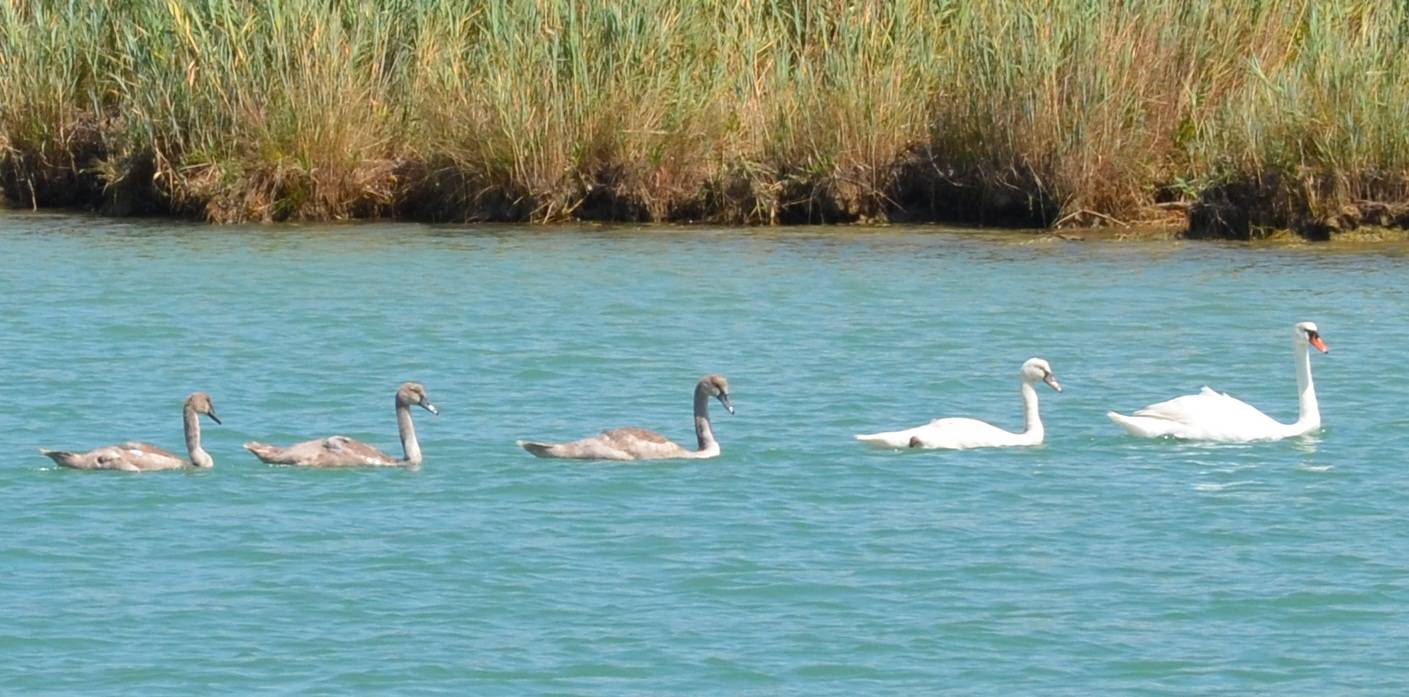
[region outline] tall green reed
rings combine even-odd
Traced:
[[[73,203],[107,189],[151,198],[157,207],[223,220],[397,216],[426,218],[712,220],[744,222],[950,217],[1037,224],[1115,222],[1147,216],[1156,200],[1205,198],[1238,182],[1310,220],[1366,198],[1399,203],[1409,197],[1409,143],[1404,135],[1406,8],[1393,0],[1316,3],[1309,0],[972,0],[724,0],[699,4],[673,0],[271,0],[127,0],[113,3],[0,1],[0,187],[20,204]]]

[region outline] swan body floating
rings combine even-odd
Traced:
[[[707,375],[697,383],[694,393],[694,419],[698,446],[698,450],[689,450],[658,433],[646,429],[630,427],[607,430],[597,435],[566,443],[545,443],[520,440],[516,444],[538,457],[547,458],[605,460],[702,459],[717,457],[722,451],[712,429],[708,408],[711,397],[717,399],[730,414],[734,413],[727,380],[721,375]]]
[[[856,435],[856,439],[872,446],[886,448],[961,449],[991,447],[1034,446],[1043,443],[1045,432],[1039,415],[1038,396],[1034,384],[1039,381],[1044,382],[1060,394],[1062,389],[1046,360],[1034,357],[1026,361],[1020,370],[1021,388],[1026,425],[1022,432],[1013,433],[979,420],[968,418],[940,418],[922,426],[898,431]]]
[[[213,468],[214,460],[201,446],[201,428],[198,415],[204,414],[217,424],[221,424],[209,395],[203,392],[196,392],[188,396],[183,407],[184,433],[190,461],[149,443],[132,441],[96,449],[82,453],[41,449],[40,452],[62,467],[90,470],[114,470],[135,472],[191,468]]]
[[[419,406],[436,415],[439,411],[429,400],[424,387],[418,383],[408,382],[399,386],[395,398],[397,422],[405,456],[401,458],[393,457],[368,444],[340,435],[298,443],[287,447],[280,447],[258,442],[248,442],[243,446],[262,461],[269,464],[316,467],[417,467],[421,465],[423,457],[415,431],[409,407],[413,405]]]
[[[1321,338],[1316,323],[1302,322],[1294,326],[1293,344],[1299,399],[1299,418],[1292,424],[1280,423],[1243,401],[1205,386],[1198,394],[1183,396],[1148,406],[1128,416],[1111,411],[1107,416],[1132,435],[1149,438],[1168,437],[1191,440],[1222,442],[1242,442],[1276,440],[1303,435],[1321,428],[1321,419],[1310,368],[1310,347],[1326,354],[1330,350]]]

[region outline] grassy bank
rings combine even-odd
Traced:
[[[1264,226],[1291,227],[1315,236],[1364,223],[1409,225],[1409,10],[1398,0],[1326,3],[1303,0],[1042,0],[910,1],[764,0],[696,3],[679,0],[489,0],[478,4],[438,0],[125,0],[113,3],[0,0],[0,189],[17,206],[96,205],[113,214],[174,212],[218,221],[395,217],[431,220],[706,220],[743,223],[916,219],[1047,226],[1133,222],[1188,209],[1192,233],[1245,236]]]

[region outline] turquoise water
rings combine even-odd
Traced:
[[[4,694],[822,695],[1397,694],[1409,689],[1409,414],[1405,414],[1409,248],[1072,241],[934,229],[738,231],[386,226],[239,228],[12,214],[0,217],[0,677]],[[1290,325],[1315,320],[1333,352],[1312,358],[1326,427],[1318,437],[1249,446],[1199,446],[1129,439],[1103,416],[1213,384],[1287,421],[1296,417]],[[723,456],[698,463],[596,464],[538,460],[514,447],[515,438],[570,439],[610,426],[642,425],[689,443],[691,387],[708,371],[728,375],[738,415],[714,411]],[[1067,391],[1042,393],[1046,447],[1014,451],[891,452],[863,449],[849,436],[960,414],[1021,426],[1016,369],[1031,354],[1048,357]],[[427,462],[421,471],[313,471],[263,466],[239,444],[345,433],[398,453],[391,394],[401,380],[423,381],[442,415],[415,414]],[[179,450],[182,397],[209,390],[225,424],[204,430],[215,470],[134,475],[56,470],[36,447],[87,448],[134,437]]]

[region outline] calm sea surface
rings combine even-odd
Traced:
[[[1210,694],[1387,695],[1409,692],[1409,295],[1409,248],[1074,241],[926,228],[756,230],[370,226],[220,228],[164,222],[0,214],[0,691],[5,694],[810,695]],[[1333,352],[1312,359],[1326,427],[1317,437],[1248,446],[1199,446],[1128,438],[1103,416],[1214,385],[1288,422],[1296,417],[1291,324],[1316,320]],[[572,439],[611,426],[644,425],[691,444],[691,388],[710,371],[729,377],[738,415],[714,414],[724,454],[716,460],[627,464],[538,460],[515,447],[515,438]],[[960,414],[1021,427],[1016,369],[1031,355],[1049,358],[1066,392],[1041,391],[1047,445],[1027,450],[902,453],[864,449],[850,436]],[[315,471],[265,466],[239,447],[250,438],[278,442],[344,432],[398,453],[391,393],[405,379],[423,382],[442,414],[415,413],[427,463],[420,471]],[[83,449],[134,438],[181,450],[181,400],[194,389],[210,392],[225,424],[204,429],[215,470],[134,475],[57,470],[36,448]]]

